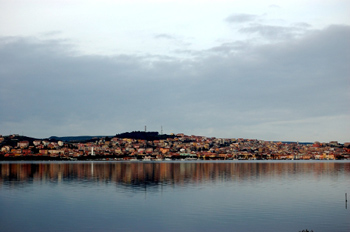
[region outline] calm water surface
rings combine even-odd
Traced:
[[[317,232],[346,232],[350,231],[350,162],[342,161],[309,161],[257,162],[242,161],[238,162],[52,162],[0,163],[0,232],[34,231],[83,231],[222,231],[287,231],[296,232],[307,229]],[[345,202],[345,193],[348,193],[348,203]]]

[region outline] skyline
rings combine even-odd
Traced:
[[[350,70],[349,66],[350,54],[350,2],[342,0],[336,1],[259,1],[196,1],[149,0],[143,1],[46,1],[0,0],[0,134],[23,134],[30,137],[43,138],[52,136],[97,135],[112,135],[129,131],[142,131],[146,124],[149,131],[160,131],[162,125],[165,134],[180,133],[222,138],[246,138],[273,141],[327,142],[336,140],[342,143],[350,141]]]

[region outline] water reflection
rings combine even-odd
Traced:
[[[234,161],[232,162],[80,162],[58,162],[0,163],[0,219],[1,231],[35,231],[182,231],[262,231],[280,231],[293,232],[308,228],[318,232],[337,231],[349,231],[349,212],[346,200],[344,206],[344,193],[349,193],[350,162],[341,161],[303,162],[298,161],[270,162]]]
[[[173,163],[157,162],[134,162],[58,162],[44,163],[4,163],[0,164],[0,185],[10,185],[27,184],[38,181],[42,181],[61,182],[66,180],[75,181],[112,182],[126,186],[154,186],[162,184],[178,185],[197,184],[205,182],[232,181],[259,181],[259,179],[274,178],[296,178],[306,174],[310,175],[316,180],[320,179],[324,176],[336,177],[341,174],[350,175],[350,162],[242,162],[224,162],[220,163],[200,162],[177,162]]]

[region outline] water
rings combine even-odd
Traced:
[[[44,162],[0,163],[0,232],[25,231],[73,231],[215,231],[287,231],[296,232],[306,229],[316,232],[329,231],[350,231],[350,204],[345,202],[345,193],[350,194],[350,162],[342,161],[292,161],[274,162],[270,161],[258,162],[241,161],[237,162]]]

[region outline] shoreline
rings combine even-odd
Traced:
[[[83,157],[69,158],[51,157],[27,157],[26,158],[20,157],[5,157],[0,158],[0,162],[34,162],[36,161],[41,162],[45,161],[50,162],[93,162],[95,161],[100,162],[119,162],[142,163],[150,163],[173,162],[248,162],[246,161],[253,162],[304,162],[302,161],[309,162],[309,161],[316,162],[329,162],[342,161],[346,161],[350,162],[350,159],[179,159],[135,159],[125,158],[127,159],[119,158],[101,158]]]

